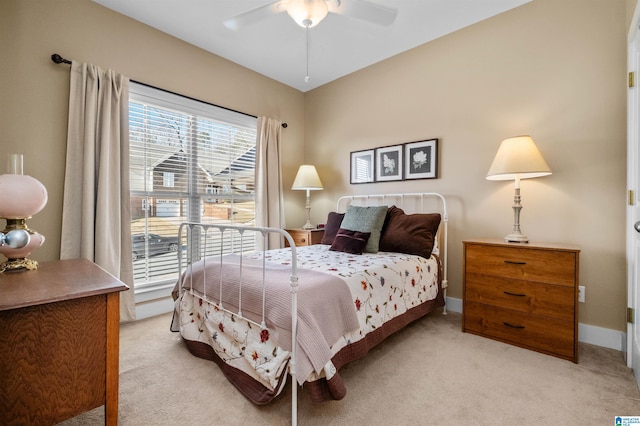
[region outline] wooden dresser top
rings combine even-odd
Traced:
[[[15,271],[0,273],[0,311],[98,295],[127,290],[128,286],[91,261],[84,259],[70,259],[47,262],[40,262],[37,270]]]
[[[518,243],[506,242],[502,239],[488,238],[481,238],[479,239],[472,239],[464,240],[463,243],[472,243],[490,245],[503,246],[519,248],[558,250],[562,250],[580,252],[580,248],[579,247],[567,244],[553,243],[532,242],[524,243]]]

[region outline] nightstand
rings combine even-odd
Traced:
[[[308,246],[321,243],[324,233],[324,229],[285,229],[291,236],[295,242],[296,246]],[[285,238],[285,247],[289,246],[288,242]]]
[[[463,260],[464,266],[462,331],[468,332],[572,361],[578,363],[578,290],[579,248],[560,245],[525,243],[508,243],[498,240],[472,240],[463,242],[464,249]]]
[[[118,421],[119,347],[119,321],[120,291],[127,290],[127,286],[95,264],[85,259],[74,259],[49,262],[41,262],[37,270],[5,273],[0,276],[0,424],[55,424],[101,405],[105,405],[105,425],[116,425]]]

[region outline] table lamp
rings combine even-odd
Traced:
[[[489,180],[515,180],[515,190],[513,210],[514,210],[514,221],[513,232],[503,239],[507,242],[527,243],[530,239],[521,232],[519,220],[521,208],[522,210],[520,191],[520,180],[545,176],[552,173],[549,167],[541,154],[532,138],[526,135],[507,138],[501,144],[488,173],[486,178]]]
[[[310,221],[310,190],[322,190],[323,186],[315,167],[312,165],[301,165],[298,171],[292,186],[292,190],[306,190],[306,203],[305,207],[306,211],[306,221],[302,229],[312,229],[314,228]]]
[[[6,228],[2,232],[5,244],[0,244],[0,254],[4,255],[8,260],[0,264],[0,272],[15,270],[30,270],[37,269],[38,263],[34,260],[28,259],[27,256],[34,250],[42,245],[45,239],[42,235],[27,227],[26,221],[41,210],[46,205],[48,198],[47,191],[43,184],[34,178],[23,174],[23,160],[21,154],[9,154],[8,173],[0,176],[0,218],[6,219]],[[25,233],[29,235],[25,239]]]

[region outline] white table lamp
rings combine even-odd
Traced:
[[[312,165],[301,165],[298,171],[292,186],[292,190],[306,190],[306,221],[302,229],[312,229],[314,228],[310,221],[310,190],[322,190],[323,186],[315,167]]]
[[[521,207],[520,184],[520,180],[545,176],[552,173],[548,165],[530,136],[524,135],[505,139],[501,144],[488,173],[486,178],[489,180],[515,180],[515,190],[513,210],[514,210],[514,221],[513,232],[504,238],[506,242],[516,242],[525,243],[529,241],[527,237],[521,233],[519,220]]]

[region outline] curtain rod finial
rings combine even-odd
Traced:
[[[71,61],[65,59],[58,54],[57,53],[51,55],[51,59],[54,63],[59,64],[63,63],[70,64],[71,64]]]

